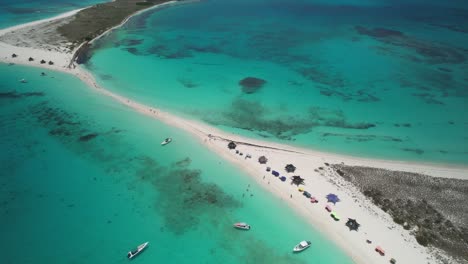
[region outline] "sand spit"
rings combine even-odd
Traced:
[[[28,32],[36,32],[50,29],[42,23],[49,23],[53,28],[61,23],[57,20],[73,16],[78,10],[54,18],[25,24],[6,29],[0,31],[0,61],[7,63],[15,63],[61,71],[75,75],[96,91],[140,113],[159,120],[169,125],[182,129],[191,134],[205,146],[251,175],[253,180],[290,206],[316,229],[322,232],[353,258],[356,263],[389,263],[390,258],[395,258],[398,263],[443,263],[435,257],[440,253],[436,250],[420,246],[410,232],[394,222],[391,216],[372,203],[370,199],[364,196],[359,189],[342,178],[330,164],[340,164],[350,166],[362,166],[397,171],[402,171],[422,174],[434,177],[444,177],[468,180],[468,168],[443,165],[422,164],[406,162],[367,159],[321,152],[247,138],[225,132],[197,121],[185,119],[151,106],[144,105],[104,89],[98,85],[92,75],[80,66],[68,67],[73,54],[68,45],[57,38],[55,49],[43,45],[44,41],[38,39],[28,40]],[[312,203],[299,192],[297,186],[289,184],[292,175],[301,175],[305,180],[305,189],[318,199],[319,203]],[[341,221],[335,221],[325,209],[326,203],[325,195],[333,193],[339,196],[341,201],[330,205],[335,212],[341,216]],[[349,230],[344,224],[348,217],[357,219],[361,226],[358,232]],[[267,166],[288,178],[285,183],[267,171]],[[284,168],[290,163],[298,167],[294,173],[287,173]],[[386,252],[385,256],[379,255],[375,250],[375,246],[381,246]],[[231,141],[237,142],[236,150],[227,149],[227,144]],[[260,156],[265,156],[269,159],[265,165],[258,162]],[[47,37],[54,37],[50,33]],[[41,60],[47,62],[41,64]]]

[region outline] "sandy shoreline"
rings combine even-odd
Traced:
[[[91,73],[80,67],[67,68],[73,53],[44,50],[31,47],[20,47],[0,42],[0,62],[15,63],[44,68],[73,74],[95,90],[123,104],[140,113],[157,119],[167,124],[184,130],[195,136],[203,145],[245,171],[260,185],[285,202],[308,221],[316,229],[320,231],[333,241],[358,263],[388,263],[392,256],[400,263],[436,263],[429,249],[419,245],[409,232],[393,222],[391,217],[373,204],[358,191],[340,177],[324,163],[334,164],[343,163],[350,165],[356,165],[420,173],[432,176],[464,179],[468,179],[468,168],[460,166],[443,165],[369,159],[322,152],[281,144],[246,138],[231,134],[197,121],[185,119],[151,106],[144,105],[104,89],[98,85]],[[304,188],[319,199],[319,204],[312,204],[298,192],[296,186],[280,181],[264,169],[268,166],[286,176],[293,176],[283,171],[287,163],[293,163],[297,168],[295,175],[300,175],[307,180]],[[335,211],[342,217],[341,221],[335,222],[325,210],[325,196],[329,193],[336,193],[342,201],[333,206]],[[22,28],[34,26],[74,15],[80,10],[75,10],[53,18],[37,21],[0,30],[0,36]],[[227,148],[225,139],[252,144],[257,146],[238,144],[237,149],[245,154],[249,154],[253,157],[248,159]],[[351,232],[344,224],[347,217],[356,218],[361,224],[360,232]],[[384,248],[387,254],[383,258],[373,250],[378,245]],[[258,157],[265,155],[269,160],[265,166],[258,163]],[[127,22],[131,15],[125,21],[103,33],[99,38]],[[42,59],[55,62],[53,65],[38,63]],[[147,9],[132,15],[133,16],[149,10]],[[18,54],[16,58],[10,57],[13,53]],[[173,1],[161,5],[175,4]],[[365,243],[368,238],[373,244]],[[28,57],[33,57],[34,61],[30,62]],[[157,5],[150,8],[161,7]]]

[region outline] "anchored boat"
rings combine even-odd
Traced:
[[[310,241],[302,241],[294,247],[293,252],[300,252],[310,247],[311,243]]]
[[[240,229],[246,230],[250,230],[251,226],[246,223],[242,222],[238,222],[240,223],[235,223],[234,226],[235,228]]]
[[[161,141],[161,145],[163,145],[163,146],[170,143],[172,140],[172,138],[166,138],[162,143]]]
[[[135,250],[131,251],[129,251],[127,255],[128,259],[131,259],[140,253],[146,248],[149,243],[150,242],[146,242],[138,246]]]

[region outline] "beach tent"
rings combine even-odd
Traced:
[[[329,213],[330,211],[331,213],[332,209],[330,205],[326,205],[325,208]]]
[[[274,170],[272,170],[272,175],[275,175],[273,176],[278,177],[279,176],[279,172],[278,172]]]
[[[351,232],[353,230],[358,231],[358,229],[360,225],[355,219],[348,218],[348,220],[345,225],[350,229]]]
[[[311,194],[309,192],[305,191],[304,190],[303,195],[306,196],[308,198],[312,197],[311,196]]]
[[[392,264],[396,264],[396,259],[392,258],[391,257],[390,262]]]
[[[299,193],[300,192],[303,192],[305,190],[303,189],[305,188],[302,187],[298,188]]]
[[[235,149],[237,145],[232,141],[228,143],[228,148],[231,149]]]
[[[287,164],[285,167],[286,172],[290,173],[295,171],[296,169],[296,167],[292,164]]]
[[[271,169],[270,167],[266,167],[266,171],[268,172],[272,170]]]
[[[312,196],[310,201],[312,202],[310,203],[318,203],[318,201],[314,195],[313,198]]]
[[[295,175],[297,176],[292,176],[291,179],[292,179],[291,184],[294,184],[298,186],[301,184],[304,184],[305,179],[301,178],[302,177]]]
[[[379,246],[377,246],[375,250],[377,252],[382,256],[386,255],[385,254],[385,251]]]
[[[333,219],[337,221],[341,220],[340,219],[340,217],[338,216],[336,212],[333,212],[330,214]]]
[[[260,158],[259,156],[258,162],[261,164],[266,164],[268,160],[265,156],[261,156]]]
[[[336,194],[333,194],[331,193],[326,196],[326,197],[329,203],[330,202],[334,204],[337,204],[335,203],[340,201],[340,200]]]

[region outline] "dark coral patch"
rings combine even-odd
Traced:
[[[381,42],[398,47],[403,47],[413,51],[430,63],[438,64],[443,63],[449,63],[456,64],[464,62],[466,59],[463,49],[449,46],[438,43],[420,39],[406,35],[399,31],[381,28],[376,28],[370,29],[360,26],[356,26],[355,29],[359,34],[372,37]],[[419,58],[414,56],[409,56],[406,54],[402,54],[397,50],[393,49],[389,50],[387,48],[386,53],[390,54],[394,53],[404,58],[414,61],[419,61]]]
[[[87,134],[79,137],[79,141],[88,141],[92,139],[93,139],[99,135],[96,133],[89,133],[91,134]]]
[[[355,29],[358,33],[362,35],[366,35],[377,38],[394,37],[403,37],[404,35],[402,32],[395,30],[383,28],[378,28],[368,29],[362,26],[356,26]]]
[[[257,91],[262,87],[263,87],[266,82],[266,80],[254,77],[247,77],[238,82],[240,86],[241,84],[242,90],[243,92],[249,94],[255,93]]]
[[[31,92],[19,93],[15,91],[11,91],[9,92],[1,92],[0,95],[0,99],[3,98],[8,98],[13,99],[27,97],[35,96],[40,97],[46,95],[42,92]]]

